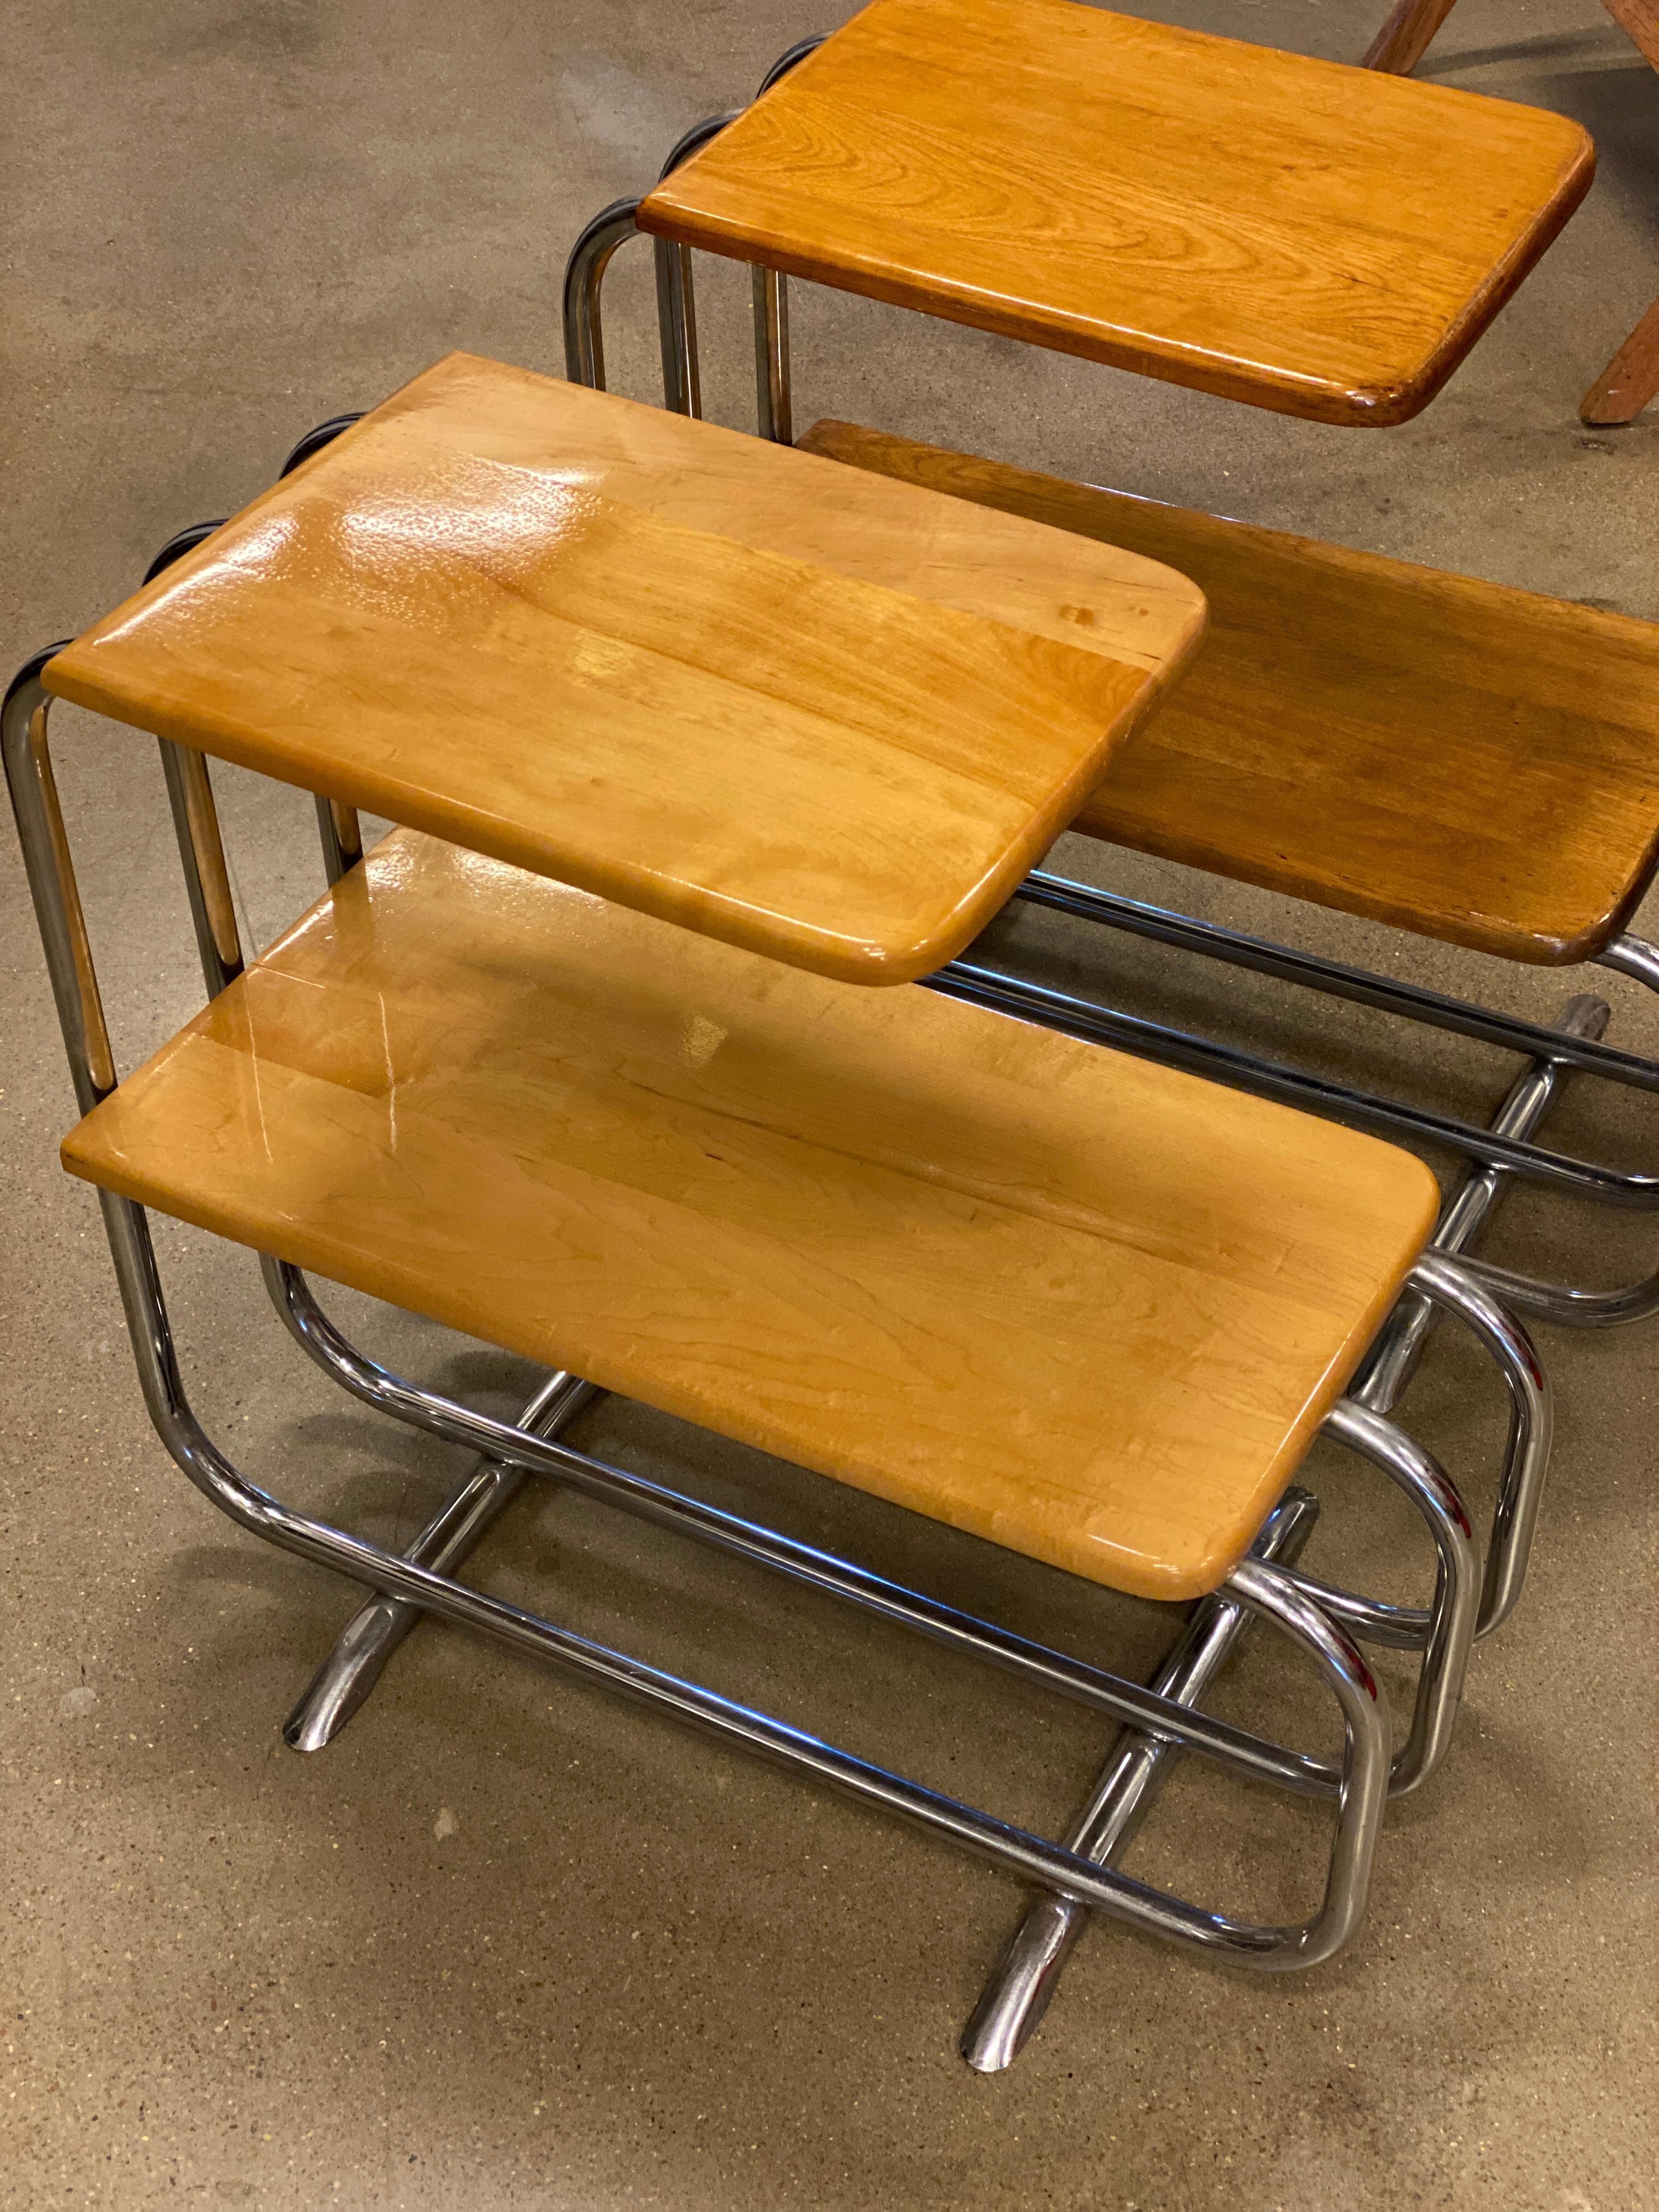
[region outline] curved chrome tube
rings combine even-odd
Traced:
[[[1389,1796],[1403,1796],[1419,1788],[1436,1771],[1449,1747],[1462,1696],[1480,1601],[1480,1580],[1470,1524],[1455,1487],[1431,1455],[1389,1420],[1350,1400],[1343,1400],[1327,1415],[1322,1432],[1352,1449],[1407,1492],[1429,1525],[1438,1554],[1436,1597],[1425,1620],[1426,1633],[1408,1736],[1392,1762]],[[1368,1636],[1378,1614],[1394,1610],[1299,1574],[1296,1577],[1326,1610],[1352,1634]]]
[[[584,226],[567,261],[562,289],[562,325],[568,380],[599,391],[605,388],[600,296],[604,276],[611,258],[620,246],[638,233],[635,218],[641,201],[638,195],[612,202]]]
[[[702,414],[692,257],[690,247],[665,238],[653,238],[665,404],[669,410],[699,419]],[[744,111],[732,109],[701,120],[681,135],[662,166],[659,181],[706,145]]]
[[[1145,1688],[886,1580],[853,1563],[471,1409],[396,1376],[349,1343],[319,1306],[301,1271],[267,1257],[261,1263],[268,1289],[284,1324],[307,1354],[349,1394],[398,1420],[506,1463],[515,1464],[846,1601],[1026,1680],[1295,1794],[1328,1797],[1339,1785],[1335,1767],[1183,1707]]]
[[[191,1481],[237,1525],[284,1550],[514,1646],[719,1737],[730,1747],[758,1753],[871,1807],[899,1816],[1038,1886],[1078,1899],[1109,1917],[1218,1958],[1264,1971],[1288,1972],[1327,1960],[1348,1940],[1362,1915],[1387,1789],[1388,1747],[1376,1686],[1356,1647],[1313,1602],[1271,1565],[1246,1560],[1225,1583],[1224,1595],[1272,1622],[1311,1660],[1337,1698],[1345,1725],[1345,1749],[1330,1867],[1320,1907],[1304,1923],[1273,1928],[1205,1911],[793,1728],[295,1510],[249,1481],[214,1444],[191,1412],[181,1384],[146,1219],[137,1206],[101,1189],[99,1194],[147,1406],[159,1437]]]
[[[789,446],[793,441],[787,279],[782,272],[754,264],[750,274],[758,435],[769,441]],[[816,34],[798,41],[780,56],[763,76],[756,96],[759,100],[823,43],[827,34]]]
[[[1634,978],[1652,989],[1659,992],[1659,948],[1628,932],[1612,940],[1596,957],[1596,964]]]
[[[1553,1424],[1553,1389],[1526,1328],[1477,1277],[1468,1261],[1426,1252],[1415,1265],[1408,1279],[1438,1305],[1462,1320],[1488,1351],[1504,1381],[1510,1400],[1510,1425],[1489,1543],[1476,1637],[1487,1636],[1510,1616],[1523,1586],[1552,1451]]]
[[[422,1609],[406,1599],[377,1595],[345,1625],[331,1651],[283,1725],[283,1740],[295,1750],[313,1753],[331,1743],[366,1700],[392,1656],[422,1618]],[[524,1469],[484,1459],[441,1508],[403,1554],[405,1559],[438,1573],[448,1574],[466,1557],[500,1517],[528,1477]],[[586,1382],[561,1370],[548,1377],[520,1415],[519,1425],[540,1437],[555,1437],[602,1393]]]
[[[1647,1318],[1659,1310],[1659,1272],[1633,1284],[1596,1291],[1540,1280],[1478,1257],[1465,1258],[1464,1265],[1510,1308],[1561,1326],[1584,1328],[1620,1326]]]
[[[1002,2071],[1018,2056],[1045,2014],[1066,1960],[1087,1922],[1087,1910],[1074,1899],[1044,1894],[1032,1899],[963,2031],[959,2047],[966,2062],[978,2072]],[[1067,1847],[1101,1864],[1119,1863],[1162,1792],[1180,1748],[1165,1739],[1125,1729],[1063,1840]],[[1199,1704],[1249,1632],[1255,1618],[1241,1606],[1216,1595],[1198,1603],[1149,1687],[1189,1707]],[[1251,1547],[1251,1556],[1280,1566],[1292,1566],[1318,1521],[1319,1501],[1294,1486],[1269,1516]]]
[[[764,95],[775,84],[823,44],[830,33],[810,34],[795,42],[775,60],[763,77],[756,95],[757,100]]]
[[[692,254],[689,246],[670,239],[653,239],[659,341],[665,406],[671,410],[699,419],[702,412]],[[757,266],[751,272],[754,306],[758,426],[760,435],[775,442],[792,443],[787,283],[781,274]],[[579,239],[566,272],[567,370],[572,380],[603,388],[603,356],[597,334],[591,342],[573,337],[572,276],[578,258],[589,252],[589,233],[616,212],[615,207],[597,217]],[[694,155],[745,112],[736,108],[705,118],[682,133],[662,165],[659,181]],[[799,41],[775,63],[763,81],[758,98],[823,43],[824,33]],[[580,319],[598,334],[603,262],[582,287]]]
[[[142,580],[144,585],[150,583],[182,557],[216,532],[228,518],[220,518],[203,521],[179,531],[167,541],[146,568]]]
[[[1504,1381],[1511,1406],[1509,1432],[1488,1545],[1474,1636],[1478,1641],[1501,1626],[1513,1610],[1524,1583],[1553,1445],[1553,1389],[1524,1327],[1486,1288],[1473,1262],[1430,1251],[1420,1257],[1407,1280],[1425,1297],[1464,1322],[1487,1349]],[[1395,1605],[1326,1590],[1326,1600],[1352,1632],[1371,1642],[1401,1649],[1419,1649],[1430,1637],[1434,1614],[1425,1608]]]
[[[32,654],[9,682],[0,710],[0,748],[78,1108],[83,1115],[116,1087],[117,1074],[51,763],[46,729],[52,701],[40,680],[40,672],[67,640]]]
[[[363,410],[342,413],[314,426],[301,437],[290,450],[278,472],[278,480],[285,478],[362,418]]]

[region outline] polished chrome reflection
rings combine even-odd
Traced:
[[[262,1263],[271,1297],[289,1333],[323,1370],[359,1401],[447,1441],[552,1479],[662,1527],[708,1543],[1027,1680],[1032,1685],[1175,1739],[1254,1778],[1306,1796],[1330,1795],[1339,1780],[1334,1768],[1225,1723],[1182,1711],[1145,1688],[887,1580],[853,1563],[544,1438],[538,1437],[395,1376],[346,1340],[319,1305],[301,1271],[268,1259]]]
[[[702,413],[692,255],[688,246],[656,237],[653,246],[665,404],[669,410],[700,419]],[[665,177],[725,129],[741,111],[728,111],[702,120],[684,132],[671,150],[660,173]]]
[[[787,446],[793,443],[788,341],[787,280],[780,273],[757,265],[751,270],[757,402],[757,428],[763,438]]]
[[[1087,1909],[1075,1899],[1048,1894],[1031,1902],[986,1986],[960,2039],[961,2054],[975,2071],[999,2072],[1012,2063],[1042,2021],[1073,1946],[1087,1923]],[[1126,1729],[1064,1839],[1066,1847],[1102,1865],[1115,1863],[1132,1844],[1168,1780],[1178,1747],[1170,1739]],[[1149,1687],[1183,1705],[1195,1708],[1247,1635],[1255,1618],[1246,1608],[1218,1595],[1200,1601]],[[1273,1510],[1251,1548],[1251,1557],[1285,1567],[1292,1566],[1311,1534],[1321,1509],[1313,1494],[1293,1488]]]
[[[422,1608],[407,1599],[378,1595],[352,1617],[342,1632],[332,1651],[283,1725],[283,1740],[294,1749],[311,1753],[329,1744],[366,1701],[392,1656],[422,1618]],[[448,1574],[465,1559],[498,1520],[527,1479],[523,1469],[501,1462],[483,1460],[453,1492],[403,1556],[440,1574]],[[602,1394],[592,1385],[562,1370],[547,1378],[520,1413],[517,1425],[538,1437],[555,1437]]]
[[[1351,1384],[1349,1395],[1379,1413],[1389,1413],[1407,1388],[1425,1346],[1437,1311],[1432,1300],[1421,1291],[1409,1289],[1402,1294]],[[1463,1253],[1486,1224],[1511,1183],[1504,1170],[1484,1167],[1467,1170],[1443,1206],[1430,1249],[1452,1257]],[[1531,1136],[1558,1096],[1566,1072],[1558,1061],[1538,1060],[1513,1084],[1490,1124],[1501,1135],[1524,1139]],[[1600,1038],[1611,1015],[1606,1000],[1585,993],[1571,997],[1553,1026],[1566,1036]]]
[[[615,252],[626,240],[638,234],[635,216],[640,202],[638,195],[612,202],[583,228],[568,260],[562,287],[562,324],[567,374],[569,380],[599,390],[605,389],[601,301],[604,276]]]
[[[362,858],[363,846],[359,815],[355,808],[319,795],[314,798],[326,880],[331,887]]]
[[[1382,1134],[1461,1153],[1530,1179],[1552,1183],[1609,1204],[1645,1212],[1659,1206],[1659,1176],[1621,1173],[1399,1101],[1388,1100],[1237,1048],[1072,996],[961,958],[921,980],[924,986],[971,1003],[1012,1013],[1078,1037],[1103,1043]],[[1560,1039],[1561,1054],[1594,1048],[1574,1039]],[[1555,1033],[1540,1029],[1535,1036],[1547,1040]]]
[[[0,713],[0,748],[55,1002],[79,1108],[83,1114],[114,1089],[118,1077],[50,758],[48,729],[51,700],[40,681],[40,671],[62,647],[61,642],[33,655],[9,682]]]

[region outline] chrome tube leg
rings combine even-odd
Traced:
[[[1400,1796],[1416,1790],[1436,1771],[1449,1749],[1462,1697],[1480,1602],[1481,1583],[1470,1523],[1457,1492],[1432,1456],[1389,1420],[1345,1399],[1327,1414],[1322,1432],[1346,1445],[1384,1474],[1410,1497],[1431,1529],[1438,1553],[1436,1595],[1425,1619],[1412,1721],[1406,1741],[1391,1762],[1389,1795]],[[1298,1577],[1325,1611],[1362,1640],[1379,1625],[1384,1632],[1379,1640],[1398,1644],[1399,1609],[1338,1589],[1309,1577]]]
[[[562,317],[568,380],[599,391],[605,388],[601,296],[605,274],[617,247],[637,234],[638,195],[611,203],[583,228],[567,262],[562,293]]]
[[[368,1697],[391,1657],[422,1617],[423,1608],[406,1599],[377,1595],[355,1614],[342,1632],[332,1651],[283,1725],[283,1739],[296,1751],[315,1752],[333,1741]],[[499,1518],[528,1477],[525,1470],[484,1458],[459,1486],[405,1552],[404,1558],[439,1573],[448,1573],[461,1564]],[[529,1433],[556,1437],[599,1394],[593,1386],[560,1370],[546,1381],[524,1408],[518,1421]]]
[[[999,2072],[1012,2064],[1042,2021],[1068,1958],[1088,1919],[1087,1908],[1073,1899],[1048,1894],[1032,1901],[987,1984],[962,2034],[960,2052],[969,2066],[981,2072]],[[1088,1799],[1065,1836],[1066,1847],[1103,1866],[1121,1857],[1152,1808],[1181,1747],[1126,1728]],[[1195,1707],[1249,1632],[1252,1617],[1243,1607],[1215,1595],[1200,1601],[1150,1686],[1182,1705]],[[1292,1489],[1270,1516],[1251,1548],[1253,1557],[1283,1565],[1293,1564],[1311,1534],[1320,1508],[1312,1493]]]
[[[1602,1290],[1590,1290],[1541,1281],[1483,1261],[1474,1261],[1470,1266],[1510,1308],[1559,1325],[1584,1328],[1618,1326],[1648,1318],[1659,1310],[1659,1271],[1633,1284]],[[1659,949],[1628,933],[1614,940],[1597,957],[1597,964],[1629,976],[1659,992]]]
[[[349,868],[362,860],[363,849],[360,821],[355,808],[316,794],[315,804],[326,879],[331,887],[338,883]]]
[[[1404,1391],[1421,1357],[1437,1310],[1434,1300],[1418,1290],[1404,1291],[1350,1385],[1348,1395],[1378,1413],[1389,1414]],[[1466,1251],[1512,1184],[1513,1178],[1499,1167],[1469,1167],[1445,1201],[1429,1249],[1451,1256]],[[1490,1124],[1498,1133],[1521,1139],[1531,1136],[1542,1121],[1568,1073],[1559,1062],[1540,1060],[1513,1084]],[[1564,1035],[1599,1039],[1605,1032],[1611,1014],[1607,1002],[1592,994],[1571,997],[1554,1024]]]
[[[301,1272],[267,1256],[261,1263],[272,1301],[295,1339],[323,1370],[360,1401],[443,1439],[549,1478],[650,1522],[871,1612],[1058,1695],[1065,1696],[1295,1795],[1335,1796],[1340,1775],[1329,1763],[1270,1742],[894,1583],[854,1564],[556,1443],[533,1437],[395,1376],[349,1343],[318,1305]]]
[[[1553,1391],[1526,1328],[1466,1264],[1431,1252],[1420,1258],[1409,1279],[1437,1304],[1455,1314],[1479,1337],[1504,1377],[1510,1401],[1510,1432],[1486,1558],[1476,1636],[1486,1636],[1506,1620],[1518,1599],[1524,1580],[1547,1471],[1553,1441]]]
[[[161,757],[199,951],[210,997],[242,970],[216,809],[204,757],[161,739]],[[356,809],[319,796],[315,798],[327,881],[331,887],[362,854],[362,836]],[[222,519],[195,524],[170,538],[151,562],[143,580],[148,585],[222,526]],[[362,418],[355,413],[337,416],[309,431],[289,455],[278,477],[285,477]]]
[[[659,329],[665,410],[700,420],[702,414],[692,261],[690,248],[661,238],[653,240]]]
[[[1291,1572],[1246,1556],[1222,1585],[1223,1595],[1237,1599],[1271,1622],[1318,1666],[1343,1715],[1345,1744],[1335,1826],[1324,1897],[1318,1912],[1297,1931],[1285,1966],[1315,1965],[1334,1956],[1352,1936],[1362,1917],[1389,1791],[1389,1731],[1380,1691],[1360,1652],[1337,1622],[1299,1588]]]
[[[77,1104],[85,1114],[116,1087],[117,1073],[50,757],[48,725],[52,701],[40,678],[44,666],[62,647],[58,644],[33,655],[9,684],[0,711],[0,750]]]
[[[1346,1729],[1335,1837],[1323,1900],[1309,1920],[1282,1928],[1243,1922],[1147,1886],[782,1723],[301,1514],[249,1482],[204,1432],[185,1397],[143,1211],[131,1202],[101,1189],[99,1195],[147,1407],[158,1434],[180,1469],[234,1524],[283,1549],[551,1662],[583,1679],[789,1768],[866,1806],[903,1819],[1037,1886],[1076,1897],[1111,1917],[1203,1954],[1269,1972],[1295,1971],[1328,1959],[1352,1933],[1362,1910],[1386,1788],[1387,1747],[1374,1681],[1354,1644],[1301,1592],[1267,1564],[1243,1561],[1224,1586],[1224,1595],[1271,1620],[1316,1668],[1340,1704]]]
[[[787,279],[781,273],[757,265],[751,268],[758,434],[763,439],[786,445],[793,443],[788,329]]]
[[[165,739],[159,740],[164,776],[207,993],[213,998],[243,972],[244,965],[231,887],[207,763],[203,755]]]
[[[659,237],[653,240],[659,342],[665,409],[700,420],[702,414],[692,253],[688,246]],[[732,123],[742,111],[733,109],[704,119],[684,132],[672,149],[659,173],[664,179]]]

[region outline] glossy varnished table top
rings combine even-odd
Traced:
[[[1211,601],[1212,627],[1196,666],[1153,717],[1117,750],[1073,828],[1185,864],[1516,961],[1553,965],[1591,960],[1630,921],[1659,864],[1659,624],[986,461],[844,423],[823,422],[802,443],[846,462],[1109,541],[1190,574]]]
[[[1429,1169],[1403,1150],[1182,1073],[919,991],[867,991],[796,970],[410,831],[398,831],[70,1135],[64,1155],[72,1171],[179,1217],[1063,1568],[1146,1595],[1180,1599],[1214,1587],[1244,1551],[1382,1317],[1433,1224],[1439,1194]]]
[[[1274,410],[1338,424],[1389,424],[1408,419],[1431,398],[1583,198],[1595,167],[1592,143],[1578,125],[1553,113],[1053,0],[876,0],[648,196],[639,214],[645,229],[889,301]]]
[[[1146,714],[1203,633],[1203,595],[1181,575],[1131,553],[526,371],[457,354],[417,378],[47,665],[47,690],[122,720],[781,960],[868,983],[907,981],[957,953],[1081,805],[1115,744]]]

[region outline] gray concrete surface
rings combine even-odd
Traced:
[[[353,1601],[345,1589],[236,1537],[173,1472],[143,1419],[92,1202],[54,1164],[70,1102],[15,854],[0,852],[5,1301],[0,2203],[447,2208],[1123,2208],[1123,2212],[1630,2211],[1659,2203],[1654,2124],[1653,1331],[1550,1343],[1563,1409],[1555,1486],[1523,1611],[1474,1668],[1459,1749],[1442,1778],[1392,1819],[1364,1936],[1334,1967],[1282,1983],[1224,1976],[1105,1929],[1083,1945],[1042,2037],[1005,2078],[970,2075],[954,2038],[1020,1902],[1001,1878],[453,1634],[424,1631],[337,1747],[308,1760],[283,1751],[276,1725]],[[849,11],[769,0],[12,0],[7,21],[5,647],[13,659],[113,604],[173,527],[244,501],[311,421],[373,400],[452,345],[552,368],[558,266],[580,220],[645,176],[682,125],[743,94],[789,39]],[[1304,426],[819,293],[796,296],[800,420],[827,411],[1645,615],[1659,615],[1659,414],[1626,434],[1583,432],[1573,403],[1659,284],[1659,85],[1591,0],[1462,0],[1429,66],[1443,81],[1568,109],[1597,133],[1603,167],[1590,203],[1437,405],[1406,429],[1369,434]],[[1098,1728],[555,1493],[522,1503],[479,1563],[490,1583],[1032,1820],[1059,1821],[1101,1753]],[[191,1377],[211,1425],[262,1478],[386,1537],[412,1534],[454,1463],[334,1397],[275,1331],[244,1256],[182,1231],[161,1239]],[[587,1443],[1131,1667],[1152,1662],[1168,1625],[635,1408],[609,1404],[585,1423]],[[197,988],[151,748],[64,714],[63,772],[120,1049],[128,1064],[191,1010]],[[1314,1870],[1315,1828],[1294,1809],[1185,1771],[1135,1863],[1239,1907],[1291,1911]],[[1082,848],[1079,871],[1542,1012],[1577,980],[1523,974]],[[1376,1073],[1401,1041],[1388,1025],[1108,946],[1113,992]],[[302,801],[229,775],[224,798],[250,928],[268,935],[313,889],[317,863]],[[1443,1341],[1405,1409],[1484,1504],[1501,1423],[1479,1364]],[[1360,52],[1383,0],[1188,0],[1182,21],[1330,55]],[[1333,1462],[1316,1563],[1407,1590],[1422,1565],[1368,1482]],[[1610,1277],[1656,1257],[1639,1222],[1516,1204],[1494,1249]],[[486,1349],[342,1299],[367,1338],[422,1372],[506,1406],[528,1378]],[[720,269],[704,287],[714,412],[745,420],[740,293]],[[651,394],[644,270],[618,271],[611,351],[619,386]],[[1652,1161],[1639,1101],[1580,1094],[1558,1129]],[[1258,1650],[1225,1689],[1225,1709],[1298,1728],[1298,1692]],[[1414,1083],[1479,1104],[1506,1079],[1480,1052],[1433,1046]],[[1659,1010],[1614,981],[1618,1036],[1659,1051]],[[1024,950],[1058,973],[1075,969],[1076,937],[1027,917]]]

